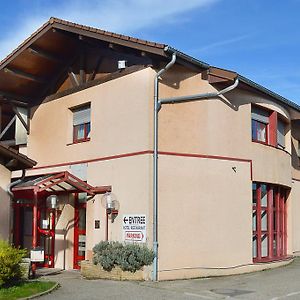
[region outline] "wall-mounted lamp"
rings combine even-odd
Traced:
[[[110,192],[107,192],[102,196],[101,201],[101,205],[106,209],[106,213],[109,218],[110,218],[112,223],[113,223],[115,218],[117,217],[120,205],[119,202],[114,194]]]
[[[57,208],[58,204],[58,196],[56,195],[51,195],[47,197],[46,201],[47,207],[53,209]]]

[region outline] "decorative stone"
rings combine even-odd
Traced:
[[[20,264],[22,272],[22,279],[28,279],[30,274],[30,259],[28,258],[23,258],[21,263]]]
[[[102,267],[98,265],[94,265],[91,261],[81,261],[81,272],[82,276],[88,279],[100,279],[121,280],[141,281],[149,279],[145,277],[144,270],[139,270],[134,273],[126,271],[123,271],[118,267],[113,268],[111,271],[105,271]]]

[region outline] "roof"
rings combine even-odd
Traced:
[[[3,162],[2,162],[5,167],[12,171],[16,170],[32,168],[36,163],[35,161],[28,158],[27,156],[20,153],[16,150],[15,149],[4,144],[0,142],[0,158],[1,158]]]
[[[111,186],[94,187],[83,181],[69,172],[65,171],[66,172],[55,173],[43,175],[26,177],[19,183],[15,185],[12,189],[13,192],[24,190],[30,190],[34,189],[38,192],[45,192],[54,193],[67,192],[71,193],[76,192],[84,192],[91,196],[98,194],[102,194],[111,191]]]
[[[131,42],[152,47],[159,49],[165,49],[166,45],[141,39],[135,38],[128,36],[107,31],[92,27],[88,26],[82,25],[68,21],[53,17],[52,17],[25,40],[13,51],[6,57],[0,62],[0,67],[1,67],[10,61],[11,58],[20,50],[25,46],[26,46],[36,37],[48,27],[58,28],[62,27],[58,25],[63,25],[73,29],[77,29],[92,33],[94,33],[108,37]]]
[[[149,41],[91,27],[52,17],[38,29],[10,54],[0,62],[0,94],[4,97],[12,97],[16,100],[21,100],[25,102],[29,102],[35,97],[44,98],[49,91],[43,84],[47,82],[57,73],[61,73],[61,69],[53,61],[51,65],[41,60],[42,52],[39,58],[32,58],[35,48],[32,48],[30,53],[25,52],[33,46],[44,49],[50,49],[53,54],[60,54],[59,60],[69,62],[73,59],[68,53],[69,49],[76,53],[75,46],[74,36],[72,41],[72,35],[78,35],[105,42],[113,43],[122,46],[145,51],[163,59],[167,59],[174,51],[177,55],[177,62],[184,63],[195,66],[196,68],[207,69],[216,68],[204,62],[190,56],[166,44]],[[288,106],[300,111],[300,106],[284,97],[264,87],[241,75],[234,72],[241,82],[252,88],[273,98]],[[28,63],[31,60],[31,70],[33,74],[26,75],[24,71],[16,72],[14,68],[19,66],[24,62]],[[19,82],[11,84],[12,76],[17,74],[19,77]],[[66,33],[63,38],[60,36],[62,32]],[[19,94],[13,93],[18,91]]]

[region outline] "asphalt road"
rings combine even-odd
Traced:
[[[104,280],[86,280],[81,278],[80,273],[74,271],[62,272],[61,274],[43,277],[46,280],[52,280],[60,282],[61,287],[52,293],[41,298],[42,300],[55,299],[126,299],[187,299],[191,300],[204,299],[210,300],[215,299],[234,299],[277,300],[285,299],[292,300],[296,299],[300,300],[300,258],[297,258],[293,263],[285,267],[266,271],[234,276],[199,279],[170,281],[154,283],[152,282],[123,282]]]

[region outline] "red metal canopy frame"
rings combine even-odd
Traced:
[[[86,192],[90,196],[94,196],[97,194],[102,194],[111,191],[111,186],[98,186],[94,187],[85,182],[67,171],[49,174],[32,178],[26,179],[12,188],[12,192],[16,195],[18,191],[32,190],[36,193],[44,192],[53,193],[57,193],[66,192],[70,193],[79,192]]]
[[[38,201],[39,195],[55,194],[64,193],[70,193],[85,192],[89,196],[88,200],[92,198],[97,194],[103,194],[111,191],[111,186],[98,186],[94,187],[70,173],[66,171],[63,172],[25,178],[22,182],[15,185],[12,189],[12,191],[15,197],[26,194],[30,196],[33,201],[33,229],[32,248],[35,249],[38,245]],[[32,263],[32,270],[34,274],[36,270],[36,264]]]

